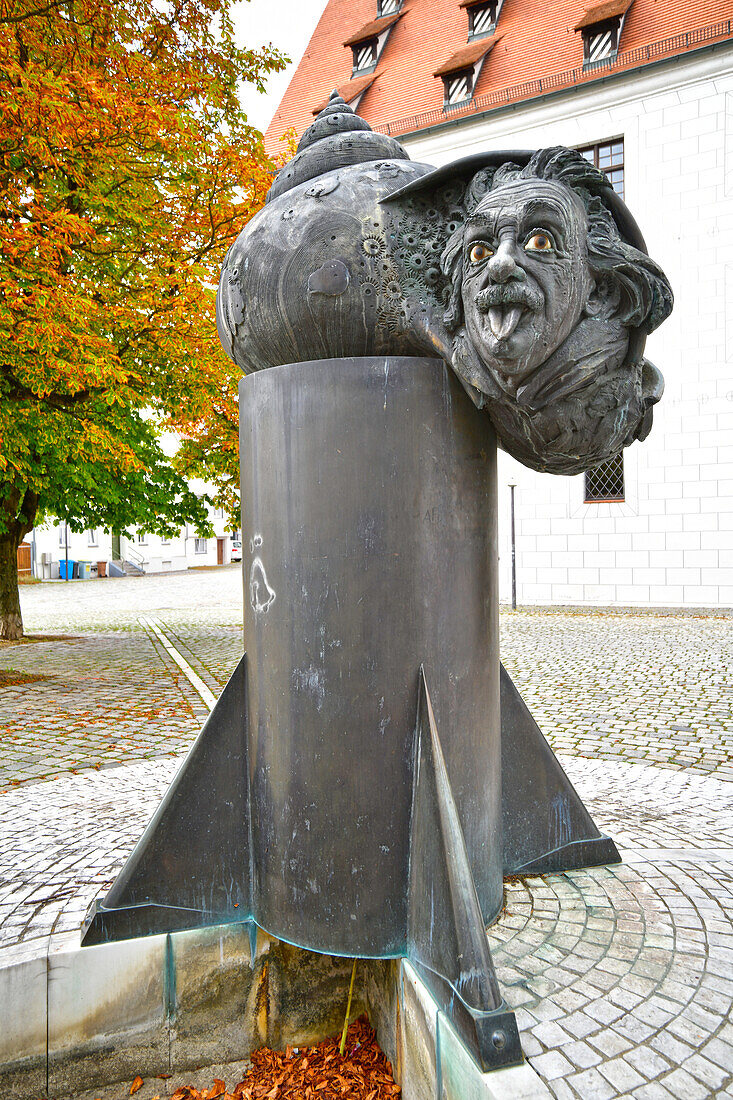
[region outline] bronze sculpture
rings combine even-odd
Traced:
[[[226,257],[216,314],[223,346],[248,376],[240,384],[240,446],[246,653],[146,832],[105,899],[88,915],[85,943],[243,919],[303,948],[374,959],[407,955],[484,1070],[522,1060],[516,1022],[499,991],[483,927],[502,909],[502,875],[570,870],[619,860],[613,841],[600,834],[505,672],[499,672],[495,437],[513,455],[536,469],[572,474],[610,457],[649,430],[662,376],[643,356],[645,337],[671,310],[672,294],[628,211],[603,176],[576,153],[562,148],[472,156],[436,170],[410,161],[397,141],[373,132],[336,95],[302,138],[298,153],[275,180],[266,207],[244,229]]]
[[[336,95],[300,142],[298,154],[276,179],[266,208],[244,229],[225,261],[219,293],[218,319],[223,345],[246,372],[291,361],[369,354],[440,355],[453,368],[476,405],[487,410],[504,449],[532,468],[568,475],[608,460],[651,429],[652,409],[664,389],[660,372],[643,355],[645,338],[672,310],[672,293],[664,274],[648,256],[639,229],[604,175],[575,151],[561,148],[474,156],[437,170],[411,162],[395,140],[372,132]]]

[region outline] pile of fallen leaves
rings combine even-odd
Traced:
[[[169,1100],[345,1100],[392,1100],[401,1096],[401,1089],[394,1081],[391,1065],[377,1043],[375,1034],[366,1017],[362,1016],[349,1026],[344,1057],[339,1054],[339,1038],[326,1039],[316,1046],[298,1049],[289,1047],[284,1051],[274,1051],[265,1047],[251,1054],[251,1067],[232,1092],[227,1092],[224,1081],[215,1080],[212,1087],[202,1092],[190,1086],[178,1088]]]

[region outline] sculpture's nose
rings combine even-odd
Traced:
[[[500,243],[498,248],[487,264],[487,271],[492,281],[500,283],[504,283],[511,279],[525,279],[525,274],[522,268],[516,263],[515,254],[516,246],[513,241],[505,240]]]

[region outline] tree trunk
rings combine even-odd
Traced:
[[[17,550],[21,540],[12,533],[0,534],[0,638],[4,640],[17,640],[23,636],[23,627],[19,596],[17,568]]]
[[[23,627],[19,595],[17,567],[17,550],[24,537],[33,527],[38,506],[38,495],[30,489],[21,490],[11,483],[0,487],[0,640],[17,640],[23,637]]]

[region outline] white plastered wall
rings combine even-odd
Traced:
[[[646,355],[662,369],[667,387],[648,440],[625,451],[626,502],[584,505],[583,479],[534,473],[501,453],[499,475],[501,597],[510,599],[509,482],[516,481],[518,602],[733,607],[733,49],[723,48],[574,92],[403,141],[413,159],[437,165],[480,151],[555,145],[577,146],[619,137],[624,139],[626,201],[644,233],[650,254],[661,264],[673,286],[677,303],[670,319],[648,339]]]

